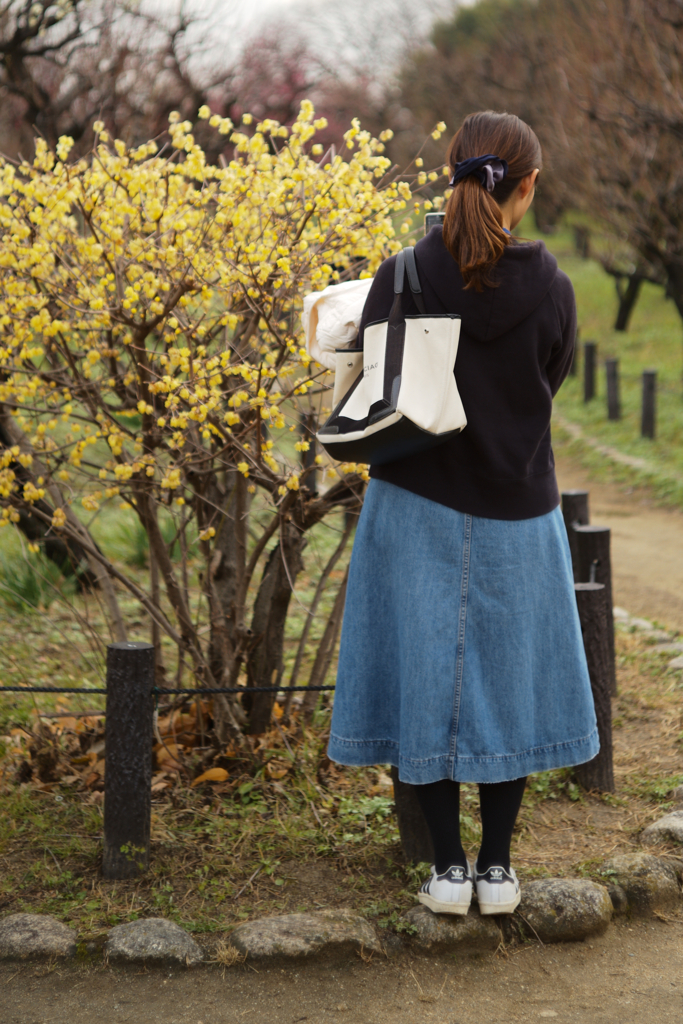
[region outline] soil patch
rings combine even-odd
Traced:
[[[357,958],[340,967],[310,963],[295,967],[251,970],[246,965],[225,970],[201,968],[190,971],[122,971],[117,969],[0,965],[4,1024],[90,1024],[94,1020],[141,1024],[395,1024],[540,1024],[547,1019],[562,1024],[680,1024],[683,1006],[683,921],[616,923],[604,936],[582,943],[541,947],[537,944],[475,955],[373,957],[368,963]]]
[[[584,489],[590,492],[589,498],[591,522],[611,527],[612,533],[613,588],[615,603],[628,610],[630,614],[655,619],[673,629],[683,630],[683,512],[661,507],[647,490],[623,484],[597,481],[578,461],[565,454],[560,447],[556,454],[558,482],[561,490]]]

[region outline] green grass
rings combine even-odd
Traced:
[[[566,227],[551,236],[541,236],[526,221],[521,232],[528,237],[541,237],[572,281],[576,293],[580,346],[578,373],[567,378],[555,400],[555,412],[580,427],[586,437],[613,448],[626,455],[644,459],[652,467],[649,473],[619,466],[618,475],[648,483],[660,497],[679,503],[683,502],[683,323],[672,300],[665,298],[664,288],[644,283],[627,332],[615,332],[614,326],[618,305],[614,281],[596,260],[581,260],[574,252],[570,228]],[[647,369],[657,369],[657,429],[654,441],[641,437],[642,372]],[[621,384],[622,418],[618,421],[607,420],[605,358],[618,358]],[[587,404],[583,400],[583,343],[590,340],[598,343],[597,396]],[[591,454],[589,446],[580,443],[573,445],[590,463],[590,468],[600,473],[607,461],[603,455]],[[556,428],[555,433],[565,444],[569,438]]]
[[[0,552],[0,600],[7,610],[15,612],[40,611],[47,610],[59,598],[70,599],[75,591],[75,585],[72,579],[65,577],[60,568],[46,558],[39,552],[28,552],[16,553],[8,557],[4,552]]]

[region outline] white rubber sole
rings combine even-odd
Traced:
[[[470,903],[461,903],[445,902],[437,900],[427,893],[418,893],[418,901],[427,906],[433,913],[442,913],[460,915],[466,915],[470,907]]]
[[[521,900],[521,891],[519,891],[513,900],[501,903],[485,903],[479,902],[479,911],[481,916],[493,915],[510,914],[514,912]]]

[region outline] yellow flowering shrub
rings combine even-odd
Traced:
[[[268,120],[242,129],[202,108],[198,114],[233,144],[233,158],[219,166],[209,165],[189,122],[171,114],[168,138],[131,148],[96,124],[97,142],[90,157],[69,163],[70,139],[61,138],[54,154],[39,138],[33,164],[0,161],[0,400],[14,445],[0,450],[0,526],[14,520],[13,512],[31,510],[51,531],[79,531],[68,509],[92,512],[108,501],[127,503],[137,511],[165,583],[167,607],[145,605],[154,619],[192,658],[204,681],[215,679],[158,530],[161,507],[184,528],[193,520],[209,565],[225,527],[227,505],[217,498],[216,481],[235,478],[250,495],[258,488],[278,515],[292,517],[295,503],[304,530],[303,504],[314,500],[305,485],[315,463],[302,463],[308,444],[285,444],[303,411],[313,416],[313,428],[329,402],[324,369],[312,363],[303,346],[300,321],[303,294],[348,276],[371,276],[384,257],[401,247],[395,233],[405,227],[412,186],[393,177],[383,144],[352,122],[339,155],[314,142],[325,123],[306,102],[290,129]],[[95,552],[108,574],[137,594],[136,586]],[[362,486],[366,467],[353,468],[353,480]]]

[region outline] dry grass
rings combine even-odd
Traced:
[[[225,968],[232,967],[236,965],[244,963],[246,959],[246,954],[240,952],[234,947],[228,944],[223,940],[219,940],[216,944],[212,961]]]
[[[590,873],[610,855],[640,848],[638,837],[641,831],[670,805],[671,790],[683,782],[683,728],[681,700],[683,685],[680,671],[668,671],[667,666],[673,655],[660,652],[653,643],[641,634],[620,630],[617,636],[618,666],[618,695],[613,703],[613,724],[615,795],[588,794],[567,787],[561,799],[552,799],[552,787],[535,800],[533,788],[544,776],[530,779],[530,796],[521,813],[515,843],[515,859],[524,875],[572,875]]]

